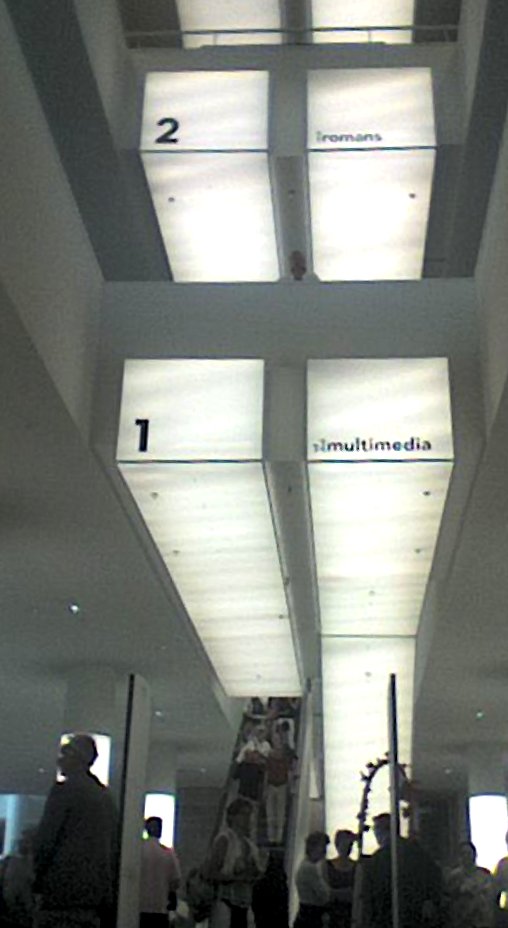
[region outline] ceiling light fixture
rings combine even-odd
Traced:
[[[262,462],[264,366],[260,360],[190,360],[134,361],[125,364],[120,426],[117,453],[118,466],[140,510],[222,684],[230,696],[299,694],[300,686],[287,603]],[[162,488],[159,507],[147,504],[154,486]]]

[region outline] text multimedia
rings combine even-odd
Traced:
[[[318,442],[313,442],[313,448],[315,453],[338,452],[358,452],[362,451],[366,452],[381,451],[404,451],[411,452],[420,451],[424,452],[432,450],[432,445],[430,441],[414,436],[412,436],[405,441],[399,440],[376,440],[372,438],[365,439],[358,437],[349,441],[328,441],[323,438]]]
[[[319,129],[316,133],[316,140],[320,143],[330,142],[335,144],[340,143],[377,143],[382,141],[383,139],[382,135],[378,133],[343,133],[339,134],[323,133]]]

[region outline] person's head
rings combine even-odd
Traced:
[[[254,735],[258,741],[264,741],[267,736],[267,731],[265,725],[261,723],[257,725],[254,731]]]
[[[339,857],[346,858],[350,856],[351,852],[356,836],[352,831],[345,829],[340,829],[335,832],[334,843]]]
[[[373,817],[373,828],[377,843],[380,847],[384,847],[389,843],[390,839],[391,817],[389,813],[381,813]]]
[[[76,733],[69,736],[60,747],[60,751],[58,759],[58,766],[61,773],[64,777],[82,772],[87,772],[95,761],[98,755],[97,747],[94,738],[90,735],[86,733]]]
[[[144,824],[145,829],[149,837],[160,839],[162,834],[162,827],[163,823],[161,818],[157,816],[152,816],[147,818]]]
[[[472,867],[475,863],[477,855],[476,846],[471,842],[465,841],[460,843],[459,848],[459,858],[460,864],[464,867]]]
[[[327,847],[329,843],[329,836],[325,833],[321,831],[315,831],[308,835],[305,841],[305,854],[308,859],[313,862],[317,862],[325,857]]]
[[[307,269],[305,255],[299,250],[293,250],[290,255],[290,271],[294,280],[301,281],[304,277]]]
[[[245,798],[239,797],[229,804],[226,810],[226,823],[232,830],[244,835],[248,835],[249,831],[252,812],[252,806],[251,801]]]

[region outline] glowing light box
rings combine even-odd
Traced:
[[[321,280],[359,280],[412,279],[421,278],[435,158],[435,137],[431,73],[429,69],[372,69],[312,71],[309,75],[308,113],[308,153],[314,268]]]
[[[384,148],[412,148],[418,146],[434,147],[436,143],[431,70],[427,68],[371,68],[346,70],[313,70],[308,74],[308,146],[309,150]]]
[[[447,358],[400,359],[337,359],[309,361],[307,371],[308,394],[307,405],[309,461],[436,460],[453,460],[453,444]]]
[[[177,0],[177,7],[182,31],[214,30],[215,35],[187,35],[183,37],[184,47],[191,48],[203,45],[277,44],[281,42],[281,33],[256,34],[248,33],[253,29],[280,29],[280,11],[279,0],[258,0],[254,3],[240,3],[229,0]],[[220,31],[228,29],[238,30],[245,29],[245,33],[229,35]]]
[[[322,630],[323,634],[387,635],[416,634],[424,592],[432,561],[452,467],[452,462],[428,464],[421,463],[357,464],[347,463],[311,464],[309,470]]]
[[[222,684],[231,696],[283,694],[298,695],[300,688],[291,628],[262,463],[263,362],[256,360],[126,361],[117,457],[117,463]]]
[[[256,359],[212,360],[199,359],[143,360],[132,359],[125,361],[117,455],[118,461],[222,461],[261,460],[264,362]],[[135,421],[147,422],[146,426]]]
[[[162,237],[175,279],[181,282],[219,281],[224,282],[277,280],[279,273],[267,155],[260,153],[212,153],[167,155],[143,154],[143,161]]]
[[[175,280],[183,282],[204,281],[274,280],[280,277],[268,162],[268,71],[188,71],[183,72],[152,72],[146,79],[140,148],[144,167],[163,241]]]
[[[341,0],[312,0],[313,27],[358,27],[358,32],[336,32],[314,33],[314,42],[382,42],[395,44],[412,42],[412,32],[408,30],[386,31],[374,30],[374,27],[391,26],[410,26],[414,21],[414,0]],[[359,27],[367,27],[364,31]]]
[[[322,280],[388,280],[421,278],[435,156],[432,150],[398,151],[309,153],[311,216],[315,271]]]
[[[140,147],[142,151],[164,151],[170,154],[179,151],[238,151],[267,149],[268,92],[268,71],[194,71],[176,72],[150,72],[146,77]]]

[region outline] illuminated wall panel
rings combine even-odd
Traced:
[[[383,757],[387,749],[387,696],[389,675],[395,672],[397,679],[399,736],[399,756],[402,762],[410,759],[412,722],[414,638],[374,638],[364,639],[323,637],[322,644],[323,693],[325,746],[325,786],[326,828],[332,834],[338,827],[356,830],[362,790],[359,772],[365,769],[367,762]],[[389,798],[386,778],[383,789],[381,773],[371,795],[369,815],[389,811]],[[375,850],[376,844],[371,834],[366,841],[366,851]]]

